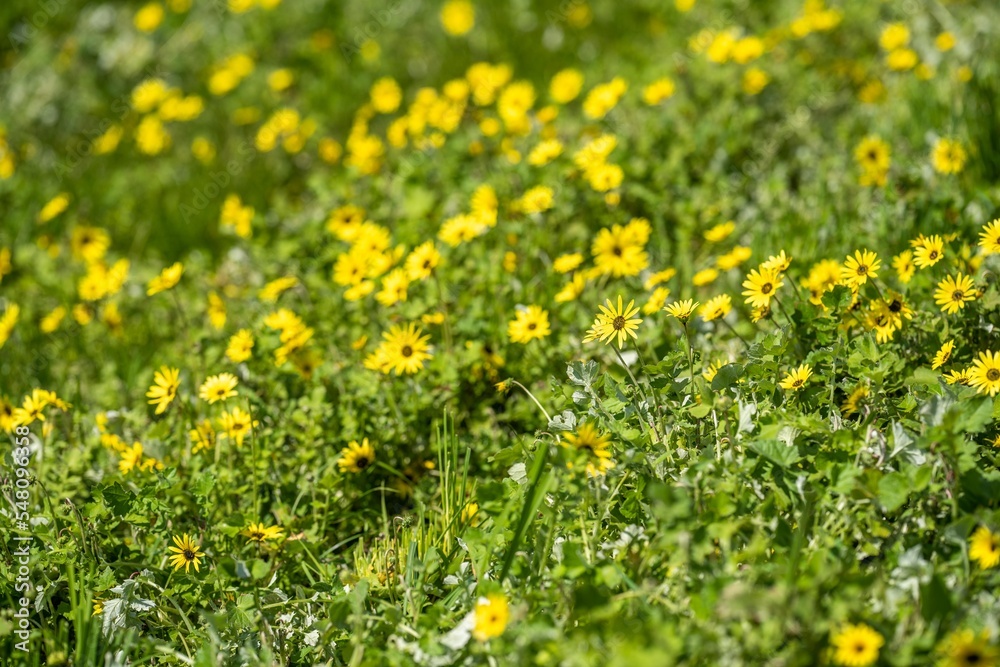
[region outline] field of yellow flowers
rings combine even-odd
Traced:
[[[483,0],[12,0],[0,13],[0,427],[5,445],[0,472],[0,660],[4,665],[381,666],[1000,666],[1000,7],[992,0],[520,0],[502,3]]]

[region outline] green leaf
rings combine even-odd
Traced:
[[[728,364],[719,368],[711,384],[712,391],[720,391],[728,388],[735,384],[742,375],[743,371],[741,366],[737,364]]]
[[[920,589],[920,599],[921,615],[928,624],[934,624],[947,616],[951,611],[953,604],[949,589],[939,575],[935,574],[927,583],[922,585]]]
[[[576,361],[569,364],[567,368],[567,375],[569,380],[573,385],[580,386],[589,387],[597,376],[598,370],[598,365],[593,359],[586,362]]]
[[[701,405],[696,405],[689,409],[689,413],[696,418],[700,419],[706,417],[712,410],[712,404],[699,404]]]
[[[893,512],[906,502],[911,489],[910,482],[907,476],[899,472],[891,472],[880,479],[878,483],[878,495],[879,501],[887,512]]]
[[[136,498],[136,496],[132,491],[125,488],[118,482],[114,482],[102,490],[102,497],[106,506],[115,514],[119,516],[124,516],[129,513]]]
[[[788,446],[776,440],[762,440],[749,443],[750,449],[777,465],[786,469],[801,458],[800,453],[797,446]]]

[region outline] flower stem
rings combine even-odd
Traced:
[[[618,359],[626,371],[637,391],[648,406],[650,403],[649,399],[645,391],[637,380],[618,349],[611,345]],[[639,415],[639,421],[648,431],[648,425],[646,425],[638,405],[636,405],[636,410]],[[660,441],[659,433],[654,427],[652,430],[656,442]]]
[[[511,384],[515,385],[525,392],[528,396],[542,412],[548,422],[551,422],[551,418],[549,414],[529,389],[527,389],[524,385],[514,379],[510,380]]]

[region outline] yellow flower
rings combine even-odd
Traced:
[[[280,68],[270,73],[267,78],[268,87],[277,92],[287,89],[293,84],[295,79],[294,74],[289,68]]]
[[[525,344],[534,339],[543,339],[551,333],[548,317],[548,312],[536,305],[531,305],[526,308],[519,309],[514,319],[508,323],[508,335],[512,342]]]
[[[761,270],[773,271],[780,273],[787,271],[791,264],[792,258],[787,256],[784,250],[781,250],[778,255],[772,255],[766,261],[761,264]]]
[[[848,256],[843,267],[841,281],[854,290],[865,284],[869,278],[876,279],[881,263],[875,253],[867,250],[857,250],[853,256]]]
[[[4,247],[0,249],[0,282],[2,282],[3,276],[12,273],[11,254],[11,249]]]
[[[861,400],[869,395],[869,391],[868,387],[859,384],[851,393],[846,400],[841,404],[841,409],[845,417],[856,413],[858,411]]]
[[[794,391],[801,389],[812,375],[812,370],[810,364],[802,364],[795,369],[791,371],[779,382],[779,386],[787,390]]]
[[[18,425],[18,421],[16,417],[17,411],[14,406],[7,398],[0,396],[0,429],[7,433],[11,433]]]
[[[739,64],[745,64],[760,57],[764,53],[765,47],[763,40],[758,37],[751,35],[738,40],[732,47],[731,56],[734,61]]]
[[[737,268],[750,258],[752,254],[751,248],[744,246],[734,246],[729,252],[719,256],[716,261],[716,267],[721,270],[728,270]]]
[[[955,630],[945,638],[938,647],[937,650],[941,657],[938,667],[965,667],[969,665],[975,665],[979,667],[997,667],[1000,656],[996,648],[989,644],[989,633],[985,630],[977,636],[971,629]]]
[[[918,238],[910,243],[915,248],[914,255],[914,264],[920,269],[931,267],[942,259],[944,255],[944,241],[941,236],[937,235],[926,237],[921,234]]]
[[[910,37],[910,31],[903,23],[893,23],[885,27],[881,34],[879,42],[881,47],[887,51],[892,51],[904,47],[909,43]]]
[[[939,350],[935,354],[932,365],[932,369],[937,369],[944,365],[949,360],[954,348],[954,340],[949,340],[943,344]]]
[[[157,155],[170,146],[171,140],[171,135],[165,128],[161,119],[152,115],[143,118],[139,123],[135,131],[136,145],[140,152],[147,155]]]
[[[983,570],[995,567],[1000,563],[1000,533],[994,533],[984,526],[980,526],[970,538],[969,551],[969,558],[978,563]]]
[[[901,283],[905,284],[909,283],[915,273],[916,267],[913,258],[913,253],[909,250],[905,250],[893,258],[892,264]]]
[[[555,295],[554,300],[558,303],[563,303],[576,300],[582,293],[586,286],[587,280],[585,273],[581,272],[577,272],[569,282]]]
[[[603,119],[618,103],[626,91],[628,86],[624,79],[616,76],[612,81],[595,86],[588,94],[583,103],[583,110],[586,117],[593,120]]]
[[[991,351],[980,352],[979,358],[972,361],[973,365],[968,371],[969,385],[975,387],[979,393],[988,393],[993,398],[1000,390],[1000,353],[995,353]]]
[[[784,285],[781,275],[778,271],[765,268],[763,264],[759,270],[753,269],[742,284],[745,289],[741,294],[746,297],[745,302],[757,308],[764,308],[769,306],[778,289]]]
[[[664,308],[667,299],[670,295],[670,290],[666,287],[657,287],[651,294],[649,298],[642,308],[642,312],[647,315],[652,315]]]
[[[77,226],[73,231],[70,244],[73,256],[89,263],[95,263],[102,259],[106,253],[111,241],[110,237],[105,230],[99,228],[86,226]]]
[[[886,57],[886,64],[891,70],[898,71],[907,71],[916,67],[919,61],[919,56],[914,50],[907,48],[901,48],[892,51]]]
[[[398,109],[402,100],[402,90],[396,81],[390,77],[383,77],[374,83],[370,91],[370,98],[372,106],[378,113],[387,114],[392,113]]]
[[[236,388],[238,381],[235,375],[227,372],[208,377],[201,386],[199,390],[199,397],[211,404],[221,400],[223,401],[238,395]]]
[[[221,330],[225,324],[227,316],[226,308],[224,303],[217,293],[213,291],[209,293],[208,298],[207,314],[212,327],[217,330]]]
[[[582,88],[584,81],[582,73],[575,69],[570,68],[559,71],[552,79],[549,88],[549,95],[553,101],[559,104],[566,104],[577,98]]]
[[[68,193],[60,193],[44,205],[37,215],[36,220],[40,225],[51,220],[67,209],[70,199]]]
[[[121,458],[119,462],[119,470],[121,474],[125,475],[137,468],[141,468],[143,456],[143,448],[142,444],[135,441],[131,447],[125,447],[121,452]]]
[[[195,544],[193,540],[188,534],[184,534],[183,537],[173,536],[173,541],[176,546],[169,547],[169,551],[173,553],[168,560],[174,567],[174,571],[179,570],[182,566],[187,573],[191,565],[194,565],[196,572],[200,572],[200,561],[206,555],[200,550],[200,546]]]
[[[707,230],[703,235],[705,240],[712,243],[717,243],[722,241],[729,237],[735,229],[735,222],[730,220],[724,223],[720,223]]]
[[[468,525],[477,525],[479,522],[478,514],[479,510],[479,505],[474,502],[469,502],[462,510],[460,517],[461,523]]]
[[[871,135],[864,138],[855,149],[854,154],[855,159],[864,171],[882,173],[888,171],[890,164],[890,150],[888,144],[882,139],[876,135]]]
[[[582,342],[597,340],[610,343],[617,337],[619,348],[623,347],[624,343],[628,336],[637,339],[636,331],[642,319],[633,317],[639,312],[639,308],[634,306],[634,300],[630,300],[628,306],[623,308],[623,300],[620,294],[616,305],[608,298],[605,305],[599,306],[600,312]]]
[[[342,449],[340,458],[338,460],[338,465],[341,472],[359,473],[375,462],[375,450],[369,443],[368,439],[364,438],[360,444],[356,441],[351,441],[348,446]]]
[[[441,257],[438,251],[435,247],[433,241],[427,241],[416,248],[410,253],[406,260],[405,267],[411,281],[420,281],[430,276],[435,268],[440,262]]]
[[[9,304],[2,317],[0,317],[0,349],[4,346],[12,333],[20,314],[20,307],[15,304]]]
[[[299,284],[298,278],[294,276],[284,276],[268,283],[258,291],[258,298],[266,302],[273,303],[286,291]]]
[[[665,307],[666,312],[670,315],[685,323],[689,320],[699,305],[699,303],[691,299],[680,301],[676,301],[670,304]]]
[[[161,4],[157,2],[150,2],[140,8],[134,17],[133,22],[136,28],[142,32],[149,33],[156,29],[161,23],[164,17],[164,10]]]
[[[600,229],[592,244],[591,251],[594,257],[595,265],[601,275],[610,275],[614,277],[635,276],[648,266],[648,255],[644,249],[645,241],[641,241],[641,236],[637,238],[635,229],[628,225],[624,226],[616,224],[609,229]]]
[[[424,362],[432,357],[431,348],[428,344],[430,337],[422,334],[422,330],[412,323],[406,326],[395,325],[387,332],[383,332],[383,341],[380,345],[384,362],[384,374],[394,370],[396,375],[416,373],[423,368]]]
[[[475,607],[473,636],[480,641],[487,641],[492,638],[500,636],[504,631],[509,620],[509,610],[506,598],[501,594],[491,594],[478,600]]]
[[[196,424],[196,428],[189,431],[189,435],[192,441],[192,452],[196,454],[201,451],[211,449],[215,445],[217,438],[217,434],[213,428],[210,420],[206,419]]]
[[[67,313],[67,309],[63,306],[57,306],[40,321],[39,328],[44,333],[51,333],[57,330]]]
[[[964,308],[966,302],[974,301],[978,296],[972,278],[959,273],[956,277],[948,276],[939,282],[934,295],[935,301],[945,313],[953,314]]]
[[[570,254],[565,254],[558,257],[553,261],[553,269],[559,273],[564,274],[572,271],[579,267],[583,260],[583,255],[579,253],[574,253]]]
[[[157,406],[155,414],[162,414],[176,397],[180,382],[179,377],[179,369],[163,366],[154,373],[154,383],[149,389],[146,395],[149,399],[148,403]]]
[[[453,36],[461,36],[466,34],[471,31],[475,24],[475,9],[471,2],[464,0],[449,0],[442,7],[440,14],[440,20],[442,25],[447,33]]]
[[[970,369],[964,369],[960,370],[953,370],[945,374],[944,378],[947,384],[951,385],[956,384],[967,386],[970,384]]]
[[[563,144],[557,139],[546,139],[538,143],[530,152],[527,159],[528,163],[533,166],[544,166],[563,153]]]
[[[692,278],[692,284],[699,287],[710,284],[718,278],[719,273],[717,269],[710,267],[697,271]]]
[[[648,290],[653,288],[669,280],[677,274],[676,270],[672,268],[668,268],[661,271],[650,274],[644,282],[643,287]]]
[[[731,297],[727,294],[721,294],[707,301],[702,307],[700,313],[703,320],[707,322],[724,317],[732,310],[732,302]]]
[[[979,246],[983,249],[984,254],[991,254],[1000,253],[1000,219],[997,219],[983,226],[983,230],[980,234]]]
[[[954,48],[956,40],[952,33],[946,31],[939,34],[935,39],[935,48],[942,52],[947,52]]]
[[[587,474],[592,477],[605,474],[609,470],[615,466],[610,457],[610,438],[607,434],[601,433],[592,423],[586,422],[578,427],[575,433],[565,434],[562,445],[572,447],[578,451],[587,453],[594,460],[588,460],[586,470]]]
[[[956,140],[948,138],[940,138],[935,144],[932,153],[932,163],[935,170],[940,173],[945,174],[957,174],[963,170],[967,158],[967,154],[961,143]]]
[[[283,529],[276,526],[266,526],[262,523],[252,523],[244,530],[240,532],[252,542],[262,543],[268,540],[273,540],[280,539],[283,535]]]
[[[664,77],[651,83],[644,88],[642,94],[643,100],[646,104],[651,106],[659,104],[673,96],[675,89],[675,84],[670,78]]]
[[[256,210],[252,207],[243,205],[240,197],[235,194],[229,194],[224,201],[220,215],[220,224],[226,228],[232,228],[237,235],[242,238],[247,239],[252,236],[252,223]]]
[[[147,288],[147,295],[151,296],[170,289],[177,285],[183,272],[183,268],[182,263],[178,262],[162,270],[160,274],[148,282]]]
[[[884,638],[875,630],[864,624],[851,625],[847,624],[836,634],[832,637],[831,642],[835,650],[834,659],[836,663],[845,667],[866,667],[874,663],[878,660],[880,648],[884,645]]]
[[[257,422],[252,422],[250,414],[242,410],[238,407],[234,407],[231,411],[223,412],[218,420],[218,424],[228,438],[234,441],[238,448],[242,446],[244,438],[251,431],[252,427],[257,425]]]
[[[770,82],[770,76],[763,70],[756,67],[751,67],[744,73],[742,81],[742,89],[745,94],[752,96],[759,94]]]
[[[535,214],[543,212],[550,209],[553,204],[554,192],[549,186],[535,186],[524,193],[517,203],[519,210],[527,214]]]
[[[375,296],[376,300],[381,304],[388,307],[402,301],[406,301],[408,296],[408,289],[410,281],[408,274],[404,268],[399,267],[390,271],[387,275],[382,278],[381,289]]]

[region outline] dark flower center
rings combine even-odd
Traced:
[[[537,328],[537,324],[534,322],[532,322],[528,324],[527,328],[530,330],[534,330]]]
[[[367,457],[362,456],[357,458],[355,465],[359,469],[365,469],[369,464]]]
[[[401,348],[401,355],[405,357],[410,357],[413,353],[413,349],[410,345],[406,345]]]
[[[619,246],[615,246],[612,250],[612,252],[615,256],[620,257],[623,255],[623,249]]]
[[[625,326],[626,321],[623,316],[617,316],[612,323],[614,330],[618,331],[622,330]]]
[[[195,555],[193,551],[189,549],[185,549],[183,553],[183,558],[184,556],[185,560],[191,561],[195,559]]]
[[[892,312],[897,313],[902,310],[902,303],[898,299],[894,299],[889,305],[889,310]]]
[[[938,257],[938,253],[936,250],[932,250],[928,255],[929,259],[935,259]]]
[[[868,271],[868,267],[864,265],[859,265],[857,268],[857,274],[860,275],[866,275]]]
[[[964,291],[960,290],[955,290],[952,295],[952,299],[957,302],[960,302],[964,300],[965,295]]]
[[[992,368],[987,372],[986,376],[989,381],[994,382],[1000,379],[1000,370]]]
[[[767,295],[765,294],[769,294],[772,290],[772,284],[770,283],[764,283],[761,287],[761,293]]]

